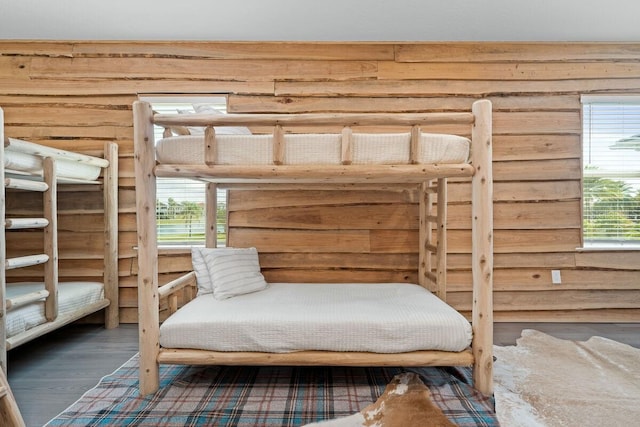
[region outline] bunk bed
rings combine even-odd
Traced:
[[[118,205],[117,201],[118,147],[115,143],[104,143],[104,157],[91,156],[41,145],[4,135],[4,115],[0,108],[0,139],[4,142],[0,152],[0,174],[5,182],[0,191],[0,246],[0,256],[4,267],[0,269],[0,363],[6,372],[7,351],[68,324],[104,309],[106,328],[113,328],[119,325],[118,306]],[[58,265],[57,195],[59,187],[68,184],[84,190],[89,186],[101,186],[103,191],[104,211],[104,235],[105,243],[103,280],[99,282],[81,281],[59,282]],[[42,197],[42,212],[28,214],[7,212],[7,196],[9,192],[34,193],[34,197]],[[8,233],[26,233],[40,230],[43,237],[43,253],[23,255],[20,248],[8,247],[7,242]],[[42,282],[7,281],[7,270],[32,266],[43,264]],[[7,257],[8,251],[20,255]]]
[[[140,101],[133,105],[138,241],[138,288],[141,395],[153,392],[159,387],[158,364],[243,365],[435,366],[473,366],[475,387],[484,394],[492,394],[492,272],[493,268],[492,213],[491,103],[487,100],[477,100],[469,112],[409,114],[206,114],[181,115],[155,114],[148,103]],[[420,214],[418,284],[312,284],[262,283],[255,269],[256,248],[215,248],[215,188],[234,189],[323,188],[346,191],[361,188],[380,188],[387,184],[411,185],[420,193]],[[193,251],[194,271],[159,287],[158,278],[158,254],[155,217],[156,177],[192,178],[207,182],[207,233],[205,249]],[[473,295],[471,323],[446,303],[446,234],[447,178],[469,177],[472,193],[472,259]],[[232,264],[242,255],[253,261],[250,293],[229,297],[215,298],[215,288],[229,281],[215,271],[223,260]],[[178,309],[177,291],[197,284],[198,296]],[[244,125],[261,133],[254,135],[227,135],[224,128]],[[437,126],[464,130],[459,134],[472,137],[425,132]],[[173,129],[204,127],[203,135],[174,135]],[[171,315],[160,325],[160,298],[167,298]],[[406,312],[419,323],[410,326],[393,315]],[[164,139],[154,143],[154,125],[164,127]],[[425,340],[424,335],[455,337],[452,342]],[[336,304],[345,312],[354,312],[357,319],[338,316]],[[381,300],[390,316],[379,323]],[[332,343],[335,335],[342,335],[348,339]],[[367,337],[362,342],[353,344],[358,335]],[[296,306],[305,299],[310,306]],[[307,129],[323,129],[318,134]],[[447,320],[432,319],[441,315]]]

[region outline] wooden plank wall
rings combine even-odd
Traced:
[[[230,112],[425,111],[467,111],[475,98],[488,97],[494,104],[495,246],[495,316],[498,321],[638,321],[640,317],[640,252],[581,252],[580,178],[581,150],[580,94],[640,92],[640,43],[367,43],[79,42],[0,41],[0,105],[5,109],[6,135],[94,154],[105,140],[116,140],[120,147],[120,239],[121,321],[136,322],[135,227],[131,104],[139,94],[180,93],[228,93]],[[262,253],[261,260],[269,280],[353,281],[414,281],[417,273],[417,198],[413,190],[391,191],[381,193],[363,192],[283,191],[276,196],[255,191],[232,192],[230,199],[231,245],[256,245]],[[100,216],[100,194],[68,192],[60,194],[60,269],[62,277],[94,277],[100,274],[101,235],[96,225]],[[464,181],[450,183],[449,302],[465,312],[470,309],[470,191]],[[171,251],[161,255],[160,270],[167,280],[190,268],[190,257],[185,251]],[[551,284],[551,269],[561,270],[562,285]],[[16,243],[24,252],[39,242],[35,239]]]

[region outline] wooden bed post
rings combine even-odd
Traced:
[[[48,185],[48,189],[43,193],[43,200],[44,216],[47,220],[48,224],[44,229],[44,253],[48,256],[48,260],[44,265],[44,278],[45,288],[49,293],[45,301],[45,316],[48,322],[55,320],[58,315],[58,264],[57,209],[57,189],[56,166],[55,160],[51,157],[45,157],[43,160],[43,174],[44,182]]]
[[[491,395],[493,391],[493,300],[492,296],[493,286],[493,199],[492,176],[492,127],[491,104],[487,99],[474,102],[472,109],[475,119],[472,131],[472,163],[475,169],[475,173],[472,178],[472,266],[473,288],[472,322],[473,334],[472,350],[474,357],[474,368],[473,375],[475,388],[486,395]]]
[[[105,297],[110,301],[110,305],[105,309],[105,328],[111,329],[119,326],[119,291],[118,268],[118,144],[111,142],[107,142],[104,146],[104,158],[109,161],[109,166],[103,170],[104,223],[105,229],[104,276],[103,280],[105,292]]]
[[[439,178],[437,181],[437,219],[436,223],[437,227],[436,258],[436,282],[437,296],[444,301],[446,301],[447,295],[447,178]]]
[[[208,248],[217,248],[217,185],[214,183],[207,183],[206,188],[205,199],[206,225],[205,226],[206,230],[205,237],[206,238],[205,245]]]
[[[156,179],[153,171],[155,163],[154,136],[152,118],[152,110],[149,103],[136,101],[133,106],[134,128],[134,150],[136,190],[138,194],[136,201],[138,240],[138,287],[139,343],[140,352],[139,367],[140,394],[145,395],[153,392],[159,388],[159,369],[157,358],[159,351],[159,307],[158,284],[158,259],[156,225]]]

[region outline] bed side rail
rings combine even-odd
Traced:
[[[271,126],[302,127],[309,126],[398,126],[453,124],[464,124],[471,125],[474,121],[474,115],[469,112],[451,112],[449,113],[305,113],[279,114],[264,114],[260,113],[230,114],[154,114],[152,121],[156,125],[165,127],[180,126]]]
[[[196,287],[196,279],[195,272],[190,272],[171,281],[163,285],[158,288],[158,296],[160,299],[164,298],[168,298],[169,313],[172,314],[176,312],[178,308],[178,292],[188,287]]]

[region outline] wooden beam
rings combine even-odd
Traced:
[[[196,286],[196,280],[194,272],[190,272],[158,288],[158,294],[159,298],[166,297],[182,289],[187,286]]]
[[[472,124],[473,116],[469,113],[450,112],[452,113],[412,113],[394,114],[372,113],[351,113],[337,114],[311,113],[291,115],[273,114],[243,114],[209,115],[200,114],[196,115],[181,115],[159,114],[153,116],[153,123],[160,126],[211,126],[272,126],[279,125],[289,127],[302,126],[306,127],[311,126],[401,126],[449,124]]]
[[[138,238],[138,306],[139,310],[140,388],[141,395],[145,395],[157,390],[159,383],[159,375],[157,357],[159,349],[159,311],[156,220],[156,184],[153,169],[155,161],[154,146],[154,135],[151,105],[145,102],[136,102],[133,107],[134,119],[134,155],[137,165],[135,169],[136,189],[140,194],[136,201]]]
[[[448,206],[447,201],[447,178],[439,178],[437,184],[438,189],[437,198],[437,204],[436,239],[436,270],[437,278],[436,287],[438,297],[446,302],[447,294],[447,210]]]
[[[49,294],[45,302],[45,316],[48,322],[55,320],[58,315],[58,237],[57,214],[57,192],[56,161],[51,157],[45,157],[43,160],[43,177],[48,186],[48,190],[43,193],[43,199],[44,215],[49,224],[44,228],[44,253],[48,256],[48,260],[45,264],[44,271],[44,276],[45,288]]]
[[[217,185],[214,183],[207,183],[205,191],[205,212],[206,218],[205,231],[206,229],[205,238],[205,246],[208,248],[213,248],[217,247]]]
[[[119,324],[119,283],[118,264],[119,252],[118,243],[119,239],[118,192],[119,161],[118,154],[118,145],[108,141],[104,146],[104,159],[108,161],[108,166],[103,169],[103,199],[104,213],[103,217],[104,243],[104,271],[103,278],[105,298],[111,303],[105,312],[105,328],[116,328]]]
[[[464,177],[469,176],[473,173],[474,167],[468,164],[390,165],[328,165],[321,168],[305,165],[255,166],[251,165],[241,166],[217,165],[213,166],[199,165],[178,165],[164,164],[156,166],[155,175],[159,177],[183,177],[188,176],[205,179],[220,183],[312,183],[316,182],[337,183],[418,183],[431,179],[443,177]]]
[[[419,351],[404,353],[383,354],[379,353],[353,352],[305,351],[286,353],[232,352],[220,352],[186,349],[162,349],[158,356],[159,363],[213,365],[257,365],[324,366],[441,366],[470,366],[474,360],[469,350],[457,353],[438,351]]]
[[[472,317],[473,339],[472,346],[474,357],[474,383],[476,388],[486,395],[491,395],[493,391],[493,248],[493,194],[492,161],[492,124],[491,103],[485,100],[475,102],[472,108],[475,118],[472,134],[472,162],[476,170],[472,180],[472,254],[473,300]]]

